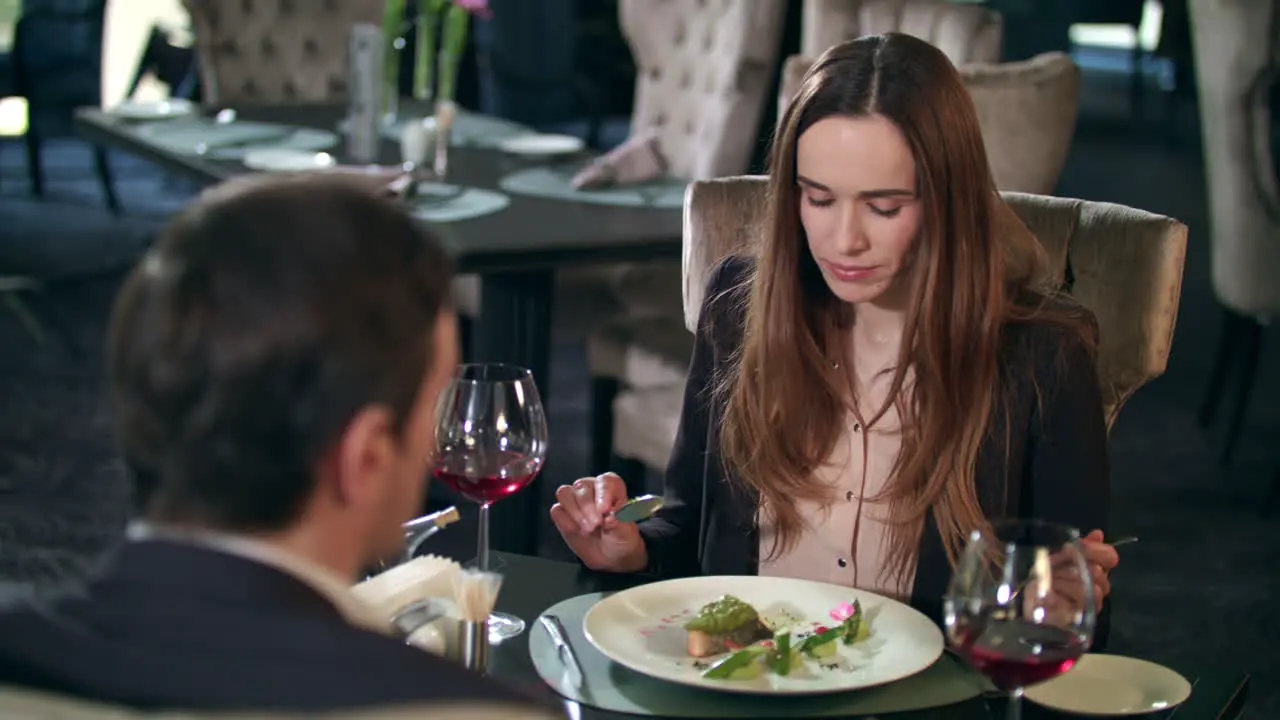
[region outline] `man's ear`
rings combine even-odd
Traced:
[[[396,448],[393,419],[390,410],[384,406],[368,406],[358,412],[347,425],[336,447],[334,492],[339,502],[348,505],[364,504],[379,494],[393,468]]]

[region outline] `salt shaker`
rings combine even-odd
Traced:
[[[382,87],[379,81],[385,49],[380,28],[373,24],[357,24],[351,28],[349,39],[347,153],[351,161],[360,164],[375,164],[378,157],[380,113]]]

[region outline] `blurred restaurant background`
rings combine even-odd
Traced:
[[[1280,348],[1268,326],[1280,309],[1280,217],[1272,109],[1280,99],[1280,37],[1269,19],[1280,0],[783,0],[655,0],[652,13],[624,0],[490,0],[492,18],[474,22],[458,80],[457,104],[466,111],[536,131],[574,135],[603,152],[646,124],[684,146],[683,181],[761,172],[769,136],[795,69],[841,39],[890,30],[920,34],[946,51],[970,81],[1000,189],[1127,206],[1177,219],[1189,229],[1181,275],[1161,279],[1176,321],[1164,371],[1158,346],[1111,428],[1113,535],[1138,535],[1113,576],[1112,650],[1166,663],[1225,663],[1251,674],[1250,717],[1280,717],[1280,548]],[[381,20],[381,0],[0,0],[0,599],[26,596],[79,579],[119,537],[131,510],[129,482],[113,445],[102,350],[107,312],[117,286],[167,218],[202,187],[201,175],[114,139],[81,110],[175,97],[222,107],[342,105],[342,88],[307,75],[343,72],[349,25]],[[546,471],[533,487],[495,507],[495,549],[571,559],[545,514],[556,485],[613,468],[636,490],[659,491],[692,342],[682,300],[681,208],[678,199],[652,227],[657,234],[623,257],[601,252],[538,266],[553,298],[529,312],[546,314],[546,367],[534,367],[547,399],[551,436]],[[495,241],[523,246],[558,232],[589,239],[586,219],[546,212],[546,228],[522,228],[496,219],[436,218],[443,228],[482,222]],[[471,341],[492,349],[496,324],[522,312],[508,308],[483,328],[486,265],[465,266],[457,288]],[[699,35],[732,6],[758,2],[781,6],[773,21],[734,43]],[[474,507],[433,486],[431,508],[458,503],[465,520],[432,540],[434,551],[464,557],[474,548]],[[1154,268],[1117,254],[1101,261],[1108,283],[1151,284]],[[1111,308],[1120,317],[1153,312],[1149,303]],[[1170,325],[1167,318],[1131,318],[1136,325]],[[499,278],[518,281],[520,268],[505,267]],[[466,177],[465,154],[451,160]]]

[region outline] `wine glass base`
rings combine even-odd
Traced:
[[[488,629],[490,645],[497,645],[507,640],[520,635],[526,628],[526,623],[521,619],[505,613],[493,612],[488,618]]]

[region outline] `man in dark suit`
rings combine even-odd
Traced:
[[[140,482],[143,513],[119,549],[81,592],[0,613],[0,683],[140,708],[321,710],[425,702],[492,701],[495,717],[530,698],[394,638],[386,619],[369,612],[349,592],[352,581],[373,560],[401,551],[401,524],[420,508],[434,444],[434,405],[458,361],[450,263],[440,244],[396,205],[342,176],[315,175],[238,181],[213,189],[178,215],[123,285],[115,305],[109,336],[110,377],[123,449]]]

